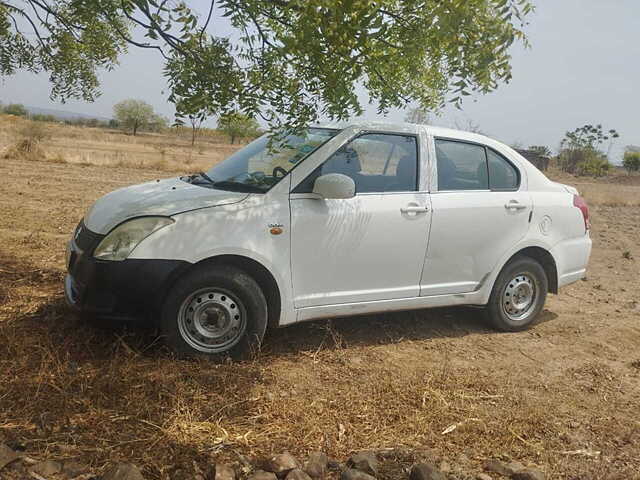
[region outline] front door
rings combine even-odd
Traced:
[[[428,240],[430,217],[429,194],[418,191],[419,158],[417,137],[412,135],[378,134],[363,134],[352,140],[331,156],[294,189],[290,197],[291,213],[291,248],[294,301],[296,308],[413,297],[419,296],[421,273]],[[356,184],[356,196],[349,199],[323,199],[309,198],[316,177],[329,173],[340,173],[350,176]]]
[[[501,258],[526,235],[529,227],[529,216],[532,206],[528,192],[520,188],[520,174],[517,168],[504,157],[490,148],[477,144],[444,139],[435,139],[438,179],[438,190],[431,195],[433,213],[429,246],[421,282],[421,296],[466,293],[477,290],[484,280],[496,267]]]

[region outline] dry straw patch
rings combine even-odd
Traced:
[[[4,158],[51,161],[59,164],[66,163],[86,166],[93,165],[125,168],[150,169],[178,172],[207,170],[212,166],[235,152],[241,145],[230,145],[226,143],[226,137],[206,130],[193,148],[188,137],[184,132],[169,131],[163,134],[143,133],[134,137],[121,131],[99,128],[81,127],[52,123],[34,122],[27,119],[0,114],[0,149]],[[41,137],[35,138],[37,132]]]

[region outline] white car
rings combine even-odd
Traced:
[[[180,353],[243,356],[258,346],[268,326],[278,327],[312,319],[455,305],[485,306],[488,319],[499,330],[516,331],[529,327],[543,308],[547,293],[585,277],[591,246],[587,205],[574,188],[553,182],[509,146],[477,134],[421,125],[364,123],[342,129],[310,128],[302,135],[291,134],[270,146],[268,136],[261,137],[210,169],[199,174],[155,181],[116,190],[97,200],[79,224],[69,244],[65,291],[68,303],[85,312],[110,318],[146,318],[157,322],[169,345]]]

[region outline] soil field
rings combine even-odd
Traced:
[[[474,478],[487,458],[511,459],[541,467],[550,479],[640,479],[640,204],[640,185],[625,183],[624,193],[636,201],[606,200],[610,182],[590,182],[594,248],[588,278],[549,297],[541,322],[529,331],[512,334],[497,333],[483,326],[479,310],[470,308],[425,310],[301,324],[269,333],[261,353],[251,362],[216,365],[201,361],[176,360],[162,347],[153,330],[120,325],[99,325],[83,322],[65,306],[62,293],[65,242],[90,204],[100,195],[118,187],[168,175],[163,171],[5,159],[0,162],[0,441],[22,449],[33,458],[75,459],[100,474],[109,460],[128,460],[142,467],[147,479],[168,479],[176,468],[190,469],[217,460],[237,461],[287,450],[300,456],[319,448],[340,461],[355,450],[377,449],[398,461],[383,463],[381,478],[407,478],[399,466],[408,466],[416,456],[430,456],[451,466],[450,478]]]

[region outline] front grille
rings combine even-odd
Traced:
[[[78,225],[74,234],[75,242],[79,249],[88,254],[91,254],[100,241],[105,236],[91,231],[85,226],[82,220]]]

